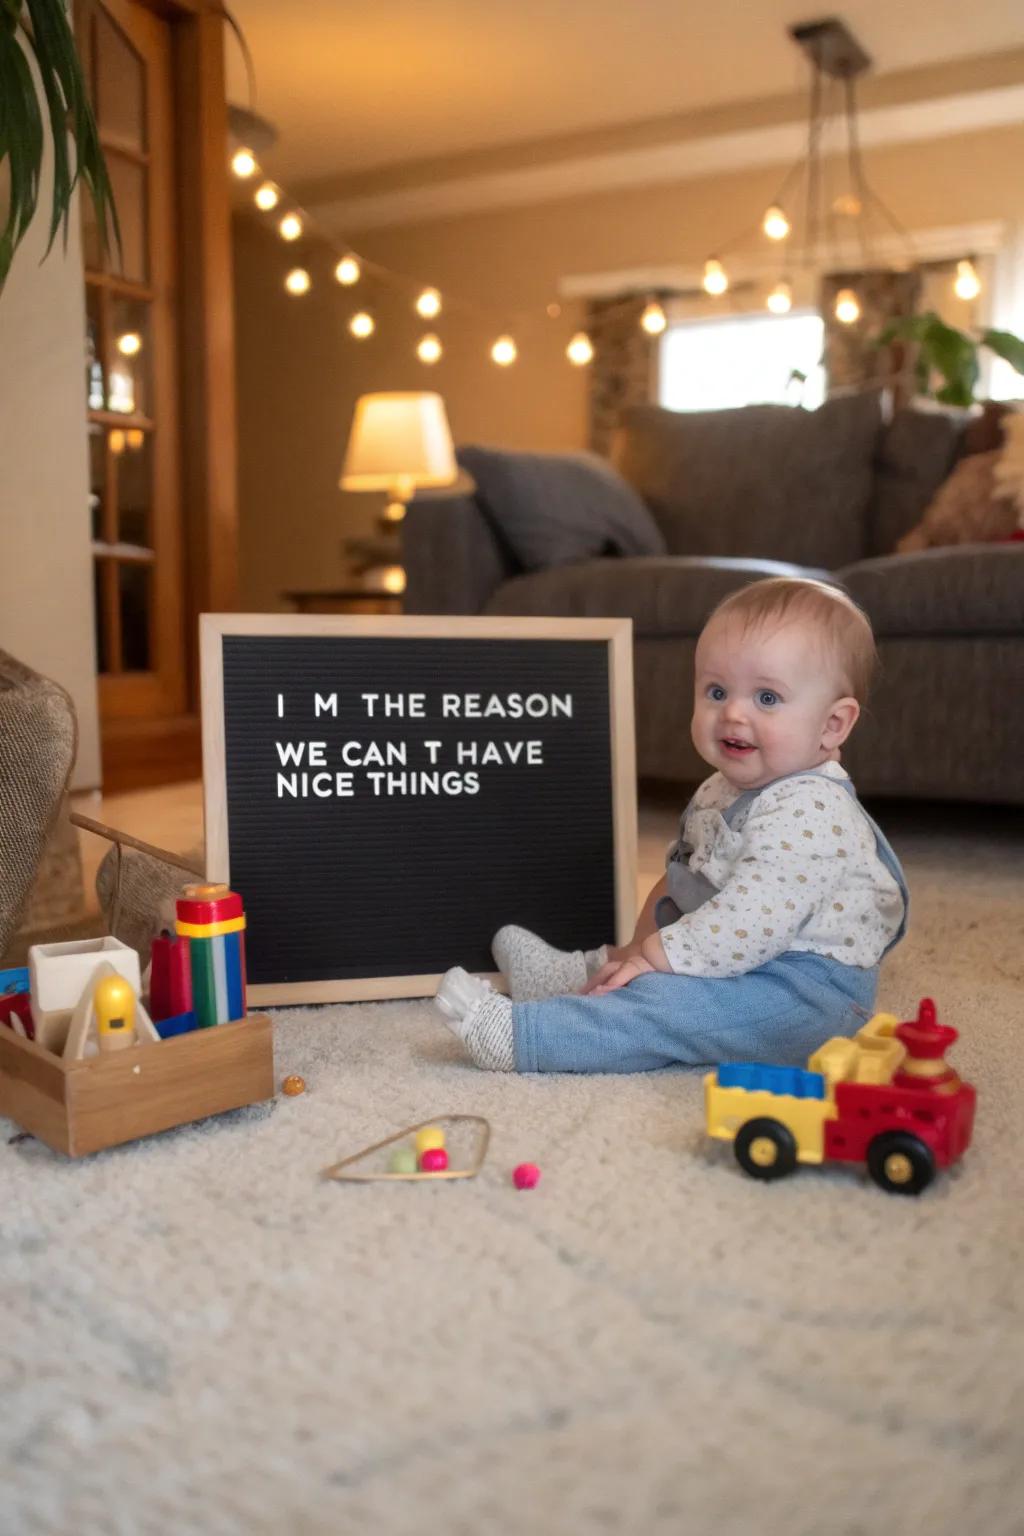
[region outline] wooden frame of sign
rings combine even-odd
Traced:
[[[271,642],[279,639],[372,641],[394,639],[431,642],[485,641],[600,642],[607,655],[607,738],[602,714],[598,733],[607,744],[610,795],[600,803],[609,805],[611,825],[606,844],[613,860],[613,912],[608,912],[619,943],[632,936],[636,905],[637,841],[636,781],[632,657],[632,622],[627,619],[582,619],[446,616],[333,616],[206,614],[199,620],[207,879],[232,883],[225,651],[236,636]],[[254,947],[259,941],[249,914],[250,1005],[301,1004],[432,995],[444,967],[461,962],[458,954],[438,954],[436,971],[420,965],[416,973],[275,980],[259,973]],[[265,646],[251,663],[264,691],[277,687]],[[480,850],[474,869],[479,882],[486,882],[490,850]],[[316,899],[311,890],[290,892],[290,900]],[[361,699],[388,699],[398,695],[363,693]],[[276,695],[278,714],[285,709],[283,692]],[[240,709],[252,709],[251,689]],[[323,755],[308,760],[327,767]],[[386,925],[391,913],[384,911],[379,922]],[[595,944],[610,935],[593,935]],[[307,750],[324,744],[305,742]],[[478,974],[496,974],[480,967]]]

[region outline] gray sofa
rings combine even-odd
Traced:
[[[917,522],[964,447],[965,423],[953,415],[904,410],[885,422],[877,397],[863,396],[829,402],[815,413],[764,405],[735,411],[680,414],[645,405],[627,412],[613,448],[614,472],[588,456],[522,455],[463,449],[459,460],[477,480],[472,498],[411,504],[403,528],[407,612],[630,617],[633,621],[638,765],[640,776],[692,782],[707,772],[689,739],[694,646],[707,614],[726,592],[759,576],[781,573],[829,574],[865,608],[876,630],[881,666],[868,709],[843,754],[862,794],[1024,805],[1024,543],[975,544],[893,556],[895,542]]]

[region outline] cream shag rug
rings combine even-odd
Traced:
[[[745,1178],[726,1147],[704,1141],[699,1073],[609,1078],[494,1078],[470,1069],[426,1003],[365,1005],[279,1014],[276,1074],[303,1073],[310,1091],[72,1164],[32,1141],[0,1145],[0,1281],[2,1285],[0,1521],[2,1536],[150,1536],[269,1533],[285,1536],[487,1536],[514,1532],[809,1536],[960,1536],[969,1529],[996,1536],[1024,1530],[1024,1114],[1020,827],[981,815],[945,825],[934,817],[891,823],[915,897],[912,936],[888,964],[881,1002],[905,1016],[927,992],[963,1034],[953,1059],[980,1090],[979,1126],[966,1162],[917,1201],[886,1196],[855,1172],[807,1169],[772,1187]],[[494,1124],[490,1156],[478,1180],[432,1187],[320,1183],[320,1167],[406,1124],[446,1111],[482,1113]],[[523,1159],[542,1165],[540,1187],[517,1193],[509,1173]]]

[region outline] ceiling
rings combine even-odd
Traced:
[[[804,86],[807,67],[786,34],[787,25],[836,13],[826,4],[801,6],[791,0],[517,0],[274,0],[230,0],[253,54],[257,84],[256,109],[278,126],[279,143],[263,158],[270,173],[293,186],[388,166],[795,92]],[[1019,47],[1024,41],[1024,7],[1019,0],[846,0],[839,12],[883,73]],[[229,99],[247,103],[246,77],[238,46],[228,38]]]

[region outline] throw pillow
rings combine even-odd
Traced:
[[[1011,537],[1016,526],[1017,514],[1013,501],[1007,492],[1000,494],[995,482],[995,471],[1002,450],[974,454],[960,461],[940,488],[925,512],[921,522],[897,543],[896,552],[901,554],[938,546],[984,542]]]
[[[605,555],[641,556],[664,554],[665,542],[647,507],[636,492],[605,462],[592,454],[549,454],[510,452],[474,446],[459,448],[456,459],[476,481],[478,502],[523,571],[533,571]]]
[[[880,397],[872,393],[833,399],[814,411],[788,406],[764,405],[705,412],[675,412],[656,406],[638,406],[625,412],[613,446],[612,462],[649,505],[673,554],[769,558],[832,570],[862,558],[867,551],[867,511],[873,485],[873,463],[881,425]]]

